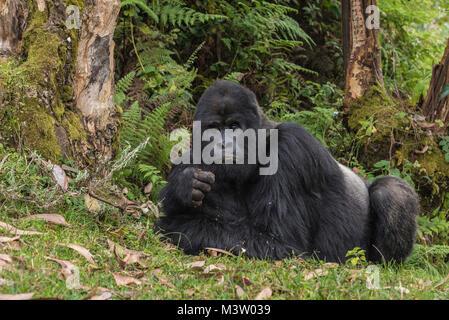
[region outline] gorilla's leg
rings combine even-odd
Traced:
[[[376,262],[381,262],[383,258],[388,262],[392,260],[399,262],[403,261],[412,251],[416,230],[416,219],[419,209],[418,197],[412,187],[405,181],[396,177],[391,176],[387,176],[377,179],[369,188],[372,234],[369,256],[370,260]]]

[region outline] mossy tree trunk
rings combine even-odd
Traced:
[[[73,159],[81,166],[93,165],[99,161],[110,160],[117,148],[117,133],[120,121],[120,114],[113,102],[114,48],[113,36],[120,7],[120,0],[0,0],[0,139],[21,148],[28,148],[55,162],[59,162],[62,158]]]
[[[345,90],[344,105],[348,106],[352,102],[364,96],[372,86],[383,82],[383,78],[381,64],[380,45],[378,39],[379,17],[378,13],[377,0],[344,0],[342,3],[342,24],[343,42],[345,73]]]
[[[423,115],[431,122],[434,122],[439,119],[445,125],[440,129],[446,130],[449,125],[449,49],[449,39],[441,62],[433,67],[432,77],[429,89],[425,100],[422,106]]]

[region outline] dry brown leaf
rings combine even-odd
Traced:
[[[20,220],[32,220],[36,219],[43,220],[50,223],[64,226],[69,227],[69,225],[64,218],[64,217],[58,214],[35,214],[37,215],[33,215],[26,217],[25,217]]]
[[[136,255],[140,257],[150,257],[152,256],[144,252],[128,249],[115,243],[108,239],[107,238],[108,243],[111,253],[114,253],[114,251],[118,254],[122,256],[131,255]]]
[[[53,174],[53,176],[58,184],[64,192],[66,192],[68,188],[69,179],[66,174],[64,170],[59,166],[57,165],[53,165],[53,170],[52,168]],[[40,1],[43,2],[42,0]]]
[[[0,254],[0,260],[2,260],[6,262],[11,263],[12,261],[12,257],[6,254]]]
[[[400,285],[393,288],[401,293],[401,295],[405,293],[405,294],[409,294],[411,292],[406,288],[405,288]]]
[[[174,286],[172,283],[160,275],[162,274],[162,269],[155,269],[150,272],[150,274],[154,275],[160,282],[162,285],[166,285],[171,288],[175,287]]]
[[[8,255],[4,254],[0,254],[0,271],[4,270],[3,269],[11,271],[13,270],[11,263],[12,263],[12,257]]]
[[[245,293],[243,289],[238,285],[235,285],[236,291],[236,293],[237,297],[241,298]]]
[[[186,264],[187,267],[192,270],[198,270],[202,271],[204,269],[202,268],[205,264],[205,261],[203,260],[199,261],[196,261]]]
[[[224,283],[224,276],[222,275],[220,279],[217,283],[216,286],[222,286]]]
[[[0,221],[0,229],[1,229],[11,234],[20,235],[42,235],[43,233],[35,231],[27,231],[18,229],[10,225]]]
[[[198,292],[198,290],[196,290],[188,289],[187,291],[186,289],[186,294],[190,297],[194,295],[194,294]]]
[[[272,296],[272,289],[271,291],[270,287],[266,287],[256,296],[255,300],[261,300],[269,298]]]
[[[137,285],[141,285],[142,283],[141,281],[135,278],[117,273],[113,273],[113,276],[115,280],[117,285],[120,286]]]
[[[231,256],[235,256],[234,254],[228,251],[222,249],[206,247],[207,248],[205,248],[210,255],[214,256],[214,257],[218,255],[218,253],[219,253]]]
[[[419,150],[415,149],[414,152],[418,154],[423,154],[427,152],[429,148],[429,146],[427,145],[421,150]]]
[[[8,237],[0,237],[0,243],[4,243],[16,241],[17,240],[21,238],[18,236],[17,236],[12,238]]]
[[[211,264],[204,269],[204,273],[207,274],[212,272],[215,273],[221,273],[219,272],[226,269],[225,265],[217,265]]]
[[[76,251],[80,254],[89,262],[94,265],[96,265],[94,258],[94,256],[85,248],[79,245],[75,244],[68,244],[58,243],[55,245],[64,246],[70,248]]]
[[[109,299],[110,297],[114,295],[118,295],[117,293],[112,290],[106,288],[100,287],[95,287],[90,294],[83,298],[83,300],[105,300]],[[100,293],[99,295],[97,294]]]
[[[64,260],[62,260],[46,256],[44,256],[45,259],[56,262],[62,267],[61,274],[65,277],[63,278],[67,278],[73,275],[74,272],[77,268],[72,262]]]
[[[88,209],[89,212],[94,213],[99,211],[100,209],[100,204],[98,200],[89,196],[90,195],[86,194],[84,196],[84,200],[85,204]]]
[[[304,276],[304,280],[302,281],[307,281],[315,277],[324,276],[328,274],[328,270],[319,268],[320,269],[313,270],[309,272]]]
[[[147,265],[140,260],[141,257],[148,257],[149,255],[142,252],[140,252],[132,250],[122,247],[117,244],[114,243],[108,239],[108,244],[112,253],[113,253],[120,266],[123,268],[127,265],[138,263],[142,268],[147,268]],[[125,258],[121,258],[124,254]]]
[[[0,300],[29,300],[33,297],[34,293],[35,292],[30,292],[32,293],[13,294],[0,294]]]
[[[8,242],[0,242],[0,249],[7,250],[21,250],[21,248],[20,244],[18,240],[14,241]]]
[[[104,292],[100,295],[94,296],[89,299],[90,300],[107,300],[111,298],[112,297],[112,293],[110,292]]]

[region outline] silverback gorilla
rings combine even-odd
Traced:
[[[380,177],[370,185],[351,170],[335,161],[322,144],[297,124],[272,122],[266,118],[258,105],[255,95],[249,90],[235,83],[227,81],[219,81],[205,91],[198,103],[194,117],[194,121],[201,121],[201,129],[214,128],[222,132],[226,129],[278,129],[278,171],[272,175],[259,175],[258,164],[180,164],[173,167],[168,179],[168,184],[161,190],[160,197],[165,215],[157,221],[155,230],[180,247],[188,254],[197,254],[207,247],[218,248],[256,258],[280,259],[294,255],[317,258],[342,263],[348,250],[359,247],[365,250],[369,260],[375,262],[384,260],[401,262],[411,253],[416,231],[416,216],[419,210],[418,197],[414,191],[404,180],[391,176]]]

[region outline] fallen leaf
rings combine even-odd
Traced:
[[[407,294],[411,292],[406,288],[405,288],[400,285],[401,286],[397,286],[393,288],[398,291],[402,294],[404,293]]]
[[[74,272],[77,268],[74,264],[69,261],[57,259],[55,258],[44,256],[45,259],[53,261],[59,263],[62,268],[61,273],[66,279],[71,276],[72,276]]]
[[[0,294],[0,300],[29,300],[33,297],[34,293],[33,291],[32,293],[14,294]]]
[[[112,297],[112,293],[110,292],[105,292],[100,295],[94,296],[89,299],[90,300],[107,300],[111,298]]]
[[[222,286],[224,283],[224,276],[222,275],[220,279],[217,283],[216,286]]]
[[[269,287],[265,287],[256,297],[255,300],[262,300],[268,298],[270,298],[272,295],[272,291]]]
[[[307,281],[315,277],[324,276],[328,274],[328,271],[325,269],[318,268],[320,269],[313,270],[309,272],[304,276],[304,280],[302,281]]]
[[[100,204],[98,200],[89,196],[90,195],[86,194],[84,196],[84,200],[85,204],[88,209],[89,212],[94,213],[99,211],[100,209]]]
[[[134,284],[137,285],[141,285],[142,283],[141,281],[135,278],[117,273],[113,273],[113,276],[118,286],[126,286]]]
[[[64,217],[58,214],[35,214],[37,215],[33,215],[26,217],[25,217],[20,220],[32,220],[36,219],[43,220],[47,222],[55,224],[64,226],[69,227],[69,225],[64,218]]]
[[[205,261],[203,260],[199,261],[196,261],[186,264],[187,267],[192,270],[198,270],[202,271],[203,269],[201,268],[205,265]]]
[[[427,152],[429,148],[429,146],[427,145],[421,150],[419,150],[415,149],[414,152],[418,154],[423,154]]]
[[[194,294],[198,292],[198,290],[196,290],[188,289],[187,291],[186,289],[186,294],[190,297],[194,295]]]
[[[204,269],[204,273],[207,274],[213,272],[217,273],[215,272],[219,271],[218,272],[223,270],[226,268],[221,266],[220,266],[212,264],[208,266]]]
[[[110,250],[114,255],[120,266],[123,268],[127,265],[138,263],[141,267],[146,268],[148,267],[139,259],[142,257],[147,257],[151,256],[147,254],[146,253],[128,249],[120,246],[116,244],[108,239],[108,244],[110,248]],[[122,259],[121,256],[126,256]]]
[[[235,285],[236,291],[236,295],[240,298],[244,295],[244,291],[239,285]]]
[[[212,253],[210,252],[220,253],[231,256],[235,257],[233,256],[236,256],[232,253],[228,251],[222,249],[206,247],[207,248],[205,248],[210,255],[212,255]],[[218,255],[213,255],[216,256]]]
[[[42,235],[43,233],[35,231],[27,231],[18,229],[10,225],[0,221],[0,229],[1,229],[11,234],[20,235]]]
[[[124,256],[128,254],[135,255],[137,255],[141,257],[151,257],[151,255],[141,251],[139,251],[128,249],[117,244],[108,239],[107,238],[108,243],[111,253],[117,252],[120,255]]]
[[[96,264],[94,260],[94,256],[85,248],[79,245],[75,244],[68,244],[58,243],[55,245],[64,246],[70,248],[76,251],[80,254],[89,262],[94,265],[96,265]]]
[[[53,165],[53,175],[56,181],[63,191],[66,192],[68,188],[68,185],[69,179],[66,174],[64,170],[59,166],[57,165]]]
[[[0,254],[0,260],[2,260],[6,262],[11,263],[12,261],[12,257],[6,254]]]
[[[114,295],[119,295],[115,292],[107,288],[99,287],[95,287],[90,294],[83,298],[83,300],[106,300],[113,296]],[[99,295],[97,294],[100,293]]]
[[[21,238],[18,236],[17,236],[12,238],[8,237],[0,237],[0,243],[5,243],[15,241]]]

